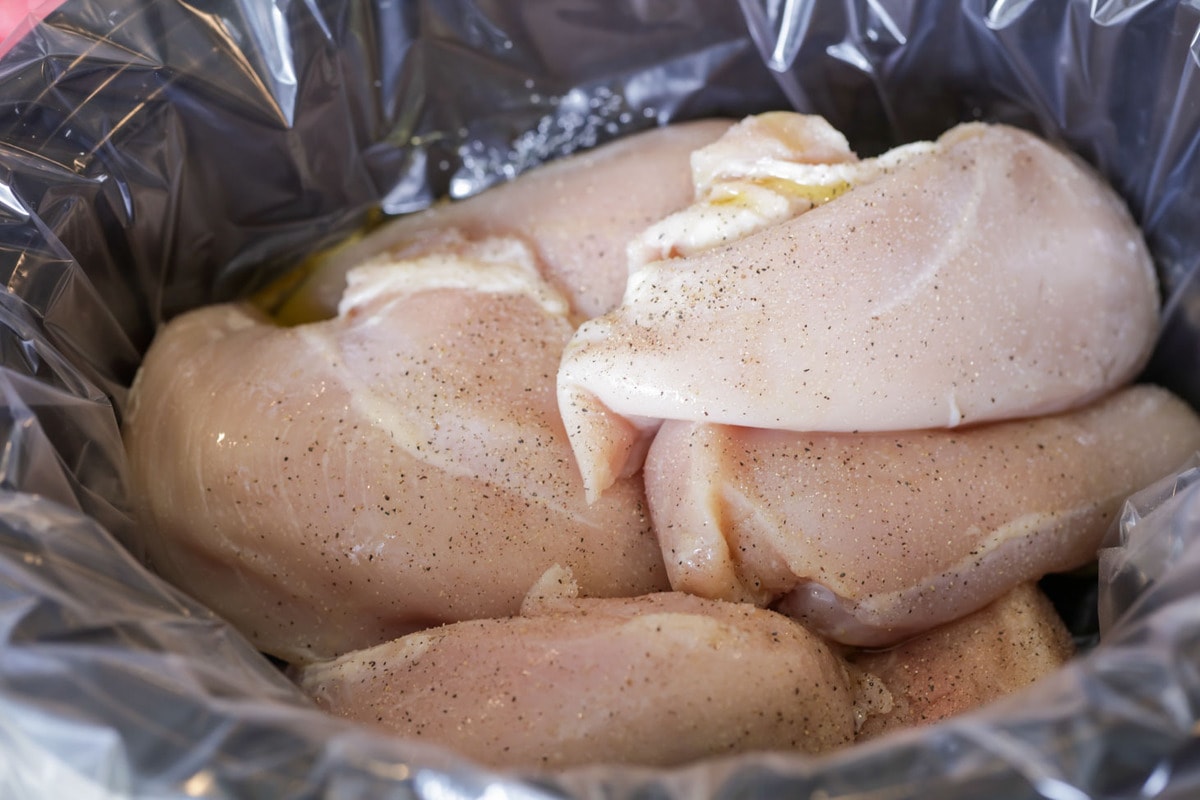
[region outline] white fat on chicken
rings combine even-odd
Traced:
[[[620,476],[635,473],[656,428],[665,419],[795,430],[859,431],[947,427],[1042,414],[1078,407],[1131,380],[1147,360],[1158,326],[1159,295],[1148,251],[1131,216],[1117,195],[1083,163],[1030,134],[1001,125],[963,124],[931,143],[907,146],[877,159],[823,164],[794,163],[773,154],[759,162],[740,156],[693,209],[666,220],[630,249],[634,266],[620,307],[579,327],[565,352],[558,378],[559,406],[591,498]],[[728,231],[712,222],[722,209],[721,182],[750,188],[730,203]]]
[[[626,250],[631,273],[654,261],[691,255],[740,238],[808,210],[846,190],[851,179],[864,180],[869,172],[877,170],[876,159],[860,163],[844,136],[821,117],[784,112],[771,112],[749,117],[727,130],[717,141],[694,152],[691,157],[691,175],[697,201],[655,223],[632,240]]]
[[[1185,403],[1159,387],[1141,385],[1121,390],[1078,411],[952,430],[864,433],[802,433],[674,421],[664,423],[647,455],[644,476],[651,513],[673,589],[707,597],[770,604],[831,639],[854,646],[885,646],[975,611],[1021,583],[1090,563],[1126,495],[1173,471],[1200,447],[1200,419]]]
[[[707,757],[765,749],[819,753],[852,743],[856,729],[855,699],[845,662],[825,643],[785,616],[744,604],[721,603],[673,592],[628,599],[542,599],[518,617],[463,622],[416,634],[293,672],[298,684],[325,710],[414,739],[441,745],[488,766],[527,769],[555,769],[601,763],[674,766]]]
[[[932,143],[918,142],[892,149],[879,157],[859,161],[844,136],[821,117],[787,112],[772,112],[750,117],[728,130],[718,141],[692,154],[692,173],[697,199],[691,206],[670,215],[646,229],[627,248],[629,268],[633,274],[651,262],[697,254],[741,239],[828,202],[854,187],[866,184],[913,157],[931,151]]]
[[[574,314],[583,319],[609,311],[619,303],[626,281],[625,247],[629,240],[648,225],[689,205],[695,197],[688,160],[693,151],[716,140],[732,123],[727,120],[703,120],[650,130],[539,167],[466,200],[442,203],[423,212],[402,217],[331,254],[288,299],[278,313],[283,319],[306,320],[331,316],[345,289],[347,271],[385,251],[395,259],[427,254],[443,249],[447,239],[479,240],[497,237],[521,239],[536,256],[544,278],[570,303]]]
[[[384,255],[353,272],[337,318],[284,329],[247,305],[217,305],[182,315],[159,331],[132,389],[124,432],[130,467],[130,485],[154,568],[231,621],[260,649],[293,663],[320,659],[383,642],[425,626],[457,620],[515,614],[529,589],[552,564],[570,568],[584,596],[631,596],[662,589],[667,585],[639,481],[626,481],[600,504],[588,506],[555,403],[555,370],[572,327],[567,318],[569,303],[539,275],[536,257],[519,239],[493,238],[455,244],[439,253],[393,263]]]

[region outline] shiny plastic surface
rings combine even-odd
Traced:
[[[395,214],[420,209],[441,194],[464,196],[555,156],[651,125],[714,114],[737,115],[790,104],[827,115],[864,154],[974,118],[1020,123],[1065,143],[1099,167],[1125,196],[1145,229],[1167,290],[1166,328],[1149,374],[1200,405],[1200,290],[1195,277],[1200,241],[1200,89],[1195,76],[1200,7],[1190,2],[767,2],[470,2],[186,0],[68,0],[54,11],[34,2],[23,33],[4,39],[0,65],[0,348],[0,794],[9,797],[758,797],[1189,797],[1200,793],[1200,540],[1200,495],[1193,469],[1136,497],[1100,562],[1103,644],[1045,683],[1002,704],[928,730],[907,732],[823,758],[749,756],[665,772],[600,767],[529,779],[484,773],[452,755],[371,733],[319,714],[231,629],[145,572],[118,543],[129,530],[119,426],[126,388],[157,323],[183,309],[259,289],[311,251],[355,229],[374,206]]]

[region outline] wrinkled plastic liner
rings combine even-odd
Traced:
[[[441,196],[465,197],[549,159],[668,121],[790,107],[824,114],[865,155],[977,118],[1021,125],[1068,146],[1098,167],[1126,198],[1151,243],[1165,291],[1164,331],[1147,375],[1200,406],[1200,292],[1195,279],[1200,240],[1200,90],[1195,77],[1200,10],[1185,2],[753,2],[421,2],[69,0],[31,3],[28,17],[5,11],[0,37],[0,259],[8,289],[0,298],[0,793],[7,797],[769,797],[1193,797],[1200,788],[1200,535],[1200,481],[1195,463],[1133,497],[1100,558],[1095,598],[1085,591],[1076,611],[1097,608],[1101,644],[1034,688],[981,711],[825,756],[749,755],[667,771],[597,766],[548,776],[500,775],[479,769],[451,753],[381,735],[320,713],[234,630],[142,569],[132,542],[119,424],[129,382],[157,325],[182,310],[260,290],[312,252],[360,228],[378,208],[392,215],[419,210]]]

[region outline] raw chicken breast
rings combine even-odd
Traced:
[[[550,565],[571,567],[585,595],[629,596],[666,588],[665,572],[647,517],[641,481],[624,481],[602,503],[588,506],[555,405],[554,374],[570,332],[566,302],[539,277],[533,256],[519,240],[489,239],[407,263],[379,261],[350,272],[350,285],[336,319],[283,329],[244,305],[213,306],[178,317],[159,333],[134,384],[124,430],[132,482],[152,563],[164,576],[232,621],[262,650],[291,662],[326,658],[442,622],[514,614],[527,590]]]
[[[1185,403],[1158,387],[1136,385],[1072,413],[958,429],[856,434],[786,432],[674,421],[663,424],[648,454],[644,474],[651,513],[674,589],[712,598],[771,604],[838,642],[866,646],[884,646],[979,609],[1019,584],[1090,561],[1124,497],[1178,467],[1200,446],[1200,420]]]
[[[879,695],[871,701],[876,712],[867,714],[855,740],[872,739],[893,730],[934,723],[969,711],[1024,689],[1063,666],[1074,652],[1070,634],[1050,601],[1033,582],[1018,586],[993,603],[957,621],[951,622],[888,650],[860,652],[849,657],[850,662],[869,675],[869,682]],[[860,688],[869,684],[859,680]]]
[[[400,218],[331,257],[281,309],[280,317],[307,321],[332,315],[345,287],[345,272],[364,260],[386,250],[401,258],[441,250],[445,235],[473,240],[498,236],[522,239],[536,255],[544,277],[570,301],[574,313],[588,318],[612,309],[620,300],[627,279],[625,244],[646,226],[686,206],[694,199],[689,160],[691,152],[717,139],[731,124],[723,120],[705,120],[651,130],[536,168],[514,180],[462,201],[442,204],[421,213]]]
[[[416,634],[329,662],[310,665],[295,673],[300,686],[328,711],[448,748],[494,767],[549,769],[604,762],[664,766],[716,755],[771,749],[818,753],[850,743],[855,733],[854,701],[844,663],[819,639],[788,618],[750,605],[715,602],[680,594],[667,593],[622,600],[566,600],[542,604],[525,617],[464,622]]]
[[[657,260],[691,255],[740,238],[805,212],[842,192],[849,179],[866,180],[877,160],[860,163],[843,135],[821,117],[787,112],[771,112],[745,118],[712,143],[695,151],[691,157],[692,180],[697,202],[656,222],[633,239],[627,248],[629,269],[633,272]],[[778,176],[791,175],[792,181]]]
[[[684,257],[653,261],[632,273],[621,307],[580,327],[568,347],[558,376],[560,409],[590,496],[596,496],[618,476],[634,472],[661,419],[714,422],[787,430],[867,431],[940,427],[1035,415],[1077,407],[1131,381],[1147,358],[1157,329],[1158,295],[1150,258],[1135,223],[1118,197],[1083,164],[1027,133],[999,125],[965,124],[950,130],[934,144],[914,145],[874,162],[808,167],[780,163],[773,179],[769,168],[746,172],[752,182],[804,194],[814,187],[828,190],[817,207],[739,239]],[[696,237],[685,224],[707,225],[704,214],[680,218],[673,235],[681,241]]]

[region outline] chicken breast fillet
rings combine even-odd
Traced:
[[[1051,602],[1033,582],[1018,586],[985,608],[886,650],[851,653],[848,661],[870,677],[858,681],[859,688],[874,687],[877,695],[859,730],[855,741],[872,739],[894,730],[930,724],[970,711],[1024,689],[1063,666],[1074,653],[1069,632]]]
[[[281,309],[280,317],[305,321],[332,316],[345,288],[346,271],[381,252],[390,251],[397,259],[441,250],[445,236],[474,240],[500,237],[521,239],[535,255],[547,280],[567,299],[577,317],[588,318],[610,310],[620,301],[627,278],[625,251],[627,242],[649,225],[691,203],[694,194],[689,159],[692,152],[716,140],[732,123],[726,120],[703,120],[650,130],[533,169],[514,180],[467,199],[438,205],[424,212],[402,217],[332,256]]]
[[[709,200],[701,213],[678,216],[661,235],[685,242],[699,237],[708,246],[647,263],[633,272],[620,307],[581,326],[567,347],[558,378],[559,405],[590,496],[594,497],[619,476],[635,471],[661,419],[710,422],[789,430],[862,431],[945,427],[1056,412],[1081,405],[1131,381],[1148,358],[1157,329],[1158,293],[1148,251],[1124,204],[1088,167],[1030,134],[1000,125],[964,124],[925,145],[912,145],[868,162],[803,167],[772,159],[741,164],[741,184],[806,198],[823,189],[818,205],[729,242],[704,234],[721,204]],[[737,191],[723,203],[742,215],[748,194]]]
[[[261,649],[291,662],[324,658],[386,641],[421,627],[456,620],[514,614],[528,589],[548,567],[558,564],[572,569],[585,596],[631,596],[666,588],[665,573],[647,515],[641,481],[625,481],[600,503],[588,506],[555,403],[554,378],[563,346],[571,333],[567,304],[538,274],[534,256],[520,240],[490,239],[407,262],[378,261],[353,271],[337,318],[290,328],[279,327],[246,305],[213,306],[182,315],[164,328],[151,346],[132,391],[124,429],[132,487],[152,563],[161,574],[229,619]]]
[[[681,594],[667,593],[622,600],[567,600],[545,603],[521,617],[463,622],[420,633],[295,672],[298,684],[328,711],[448,748],[495,768],[550,769],[597,763],[674,765],[710,756],[758,750],[796,750],[815,754],[852,742],[855,731],[854,700],[845,664],[825,643],[788,618],[750,605],[716,602]]]
[[[950,430],[866,433],[801,433],[671,421],[663,424],[646,459],[644,478],[652,517],[674,589],[712,598],[770,604],[837,642],[865,646],[887,645],[977,610],[1019,584],[1090,562],[1125,496],[1175,469],[1200,447],[1200,417],[1166,390],[1146,385],[1128,388],[1071,413]]]

